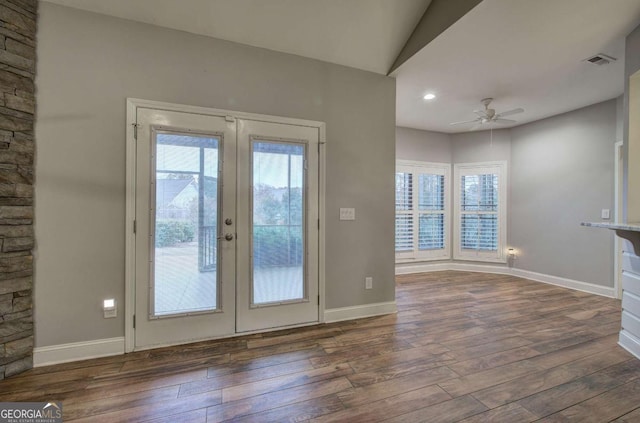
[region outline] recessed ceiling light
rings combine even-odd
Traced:
[[[436,95],[432,93],[427,93],[423,98],[426,100],[432,100],[436,98]]]

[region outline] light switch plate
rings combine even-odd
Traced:
[[[608,209],[602,209],[601,214],[601,218],[607,220],[605,219],[610,219],[610,210]]]
[[[355,208],[340,208],[340,220],[355,220]]]

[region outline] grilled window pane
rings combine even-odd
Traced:
[[[465,249],[485,251],[497,251],[498,243],[498,216],[495,214],[463,214],[461,217],[461,247]]]
[[[396,187],[396,211],[405,211],[412,210],[413,196],[413,175],[410,173],[404,173],[398,172],[395,179]]]
[[[482,174],[480,175],[466,175],[461,177],[461,210],[466,211],[498,211],[498,175],[494,174]]]
[[[400,252],[413,251],[413,215],[401,214],[396,216],[395,221],[395,251]]]
[[[419,219],[419,233],[418,240],[419,250],[423,250],[444,249],[444,215],[440,213],[435,213],[433,214],[420,214]]]
[[[426,174],[419,174],[418,178],[419,180],[419,197],[418,195],[419,210],[423,211],[438,210],[436,211],[444,210],[444,175]]]

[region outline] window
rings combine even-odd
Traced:
[[[489,163],[458,164],[454,165],[454,218],[455,222],[454,259],[500,262],[506,262],[506,177],[506,162],[493,162]]]
[[[396,208],[395,229],[396,239],[395,243],[396,261],[429,260],[448,259],[450,255],[449,228],[449,184],[450,164],[443,164],[408,161],[398,161],[395,180],[396,186]]]

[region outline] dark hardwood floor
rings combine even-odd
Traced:
[[[140,352],[119,356],[39,368],[0,382],[0,401],[29,401],[62,400],[65,422],[218,422],[227,420],[262,422],[306,421],[331,422],[529,422],[533,421],[640,422],[640,362],[617,345],[620,316],[620,301],[502,275],[456,272],[440,272],[397,277],[398,314]]]

